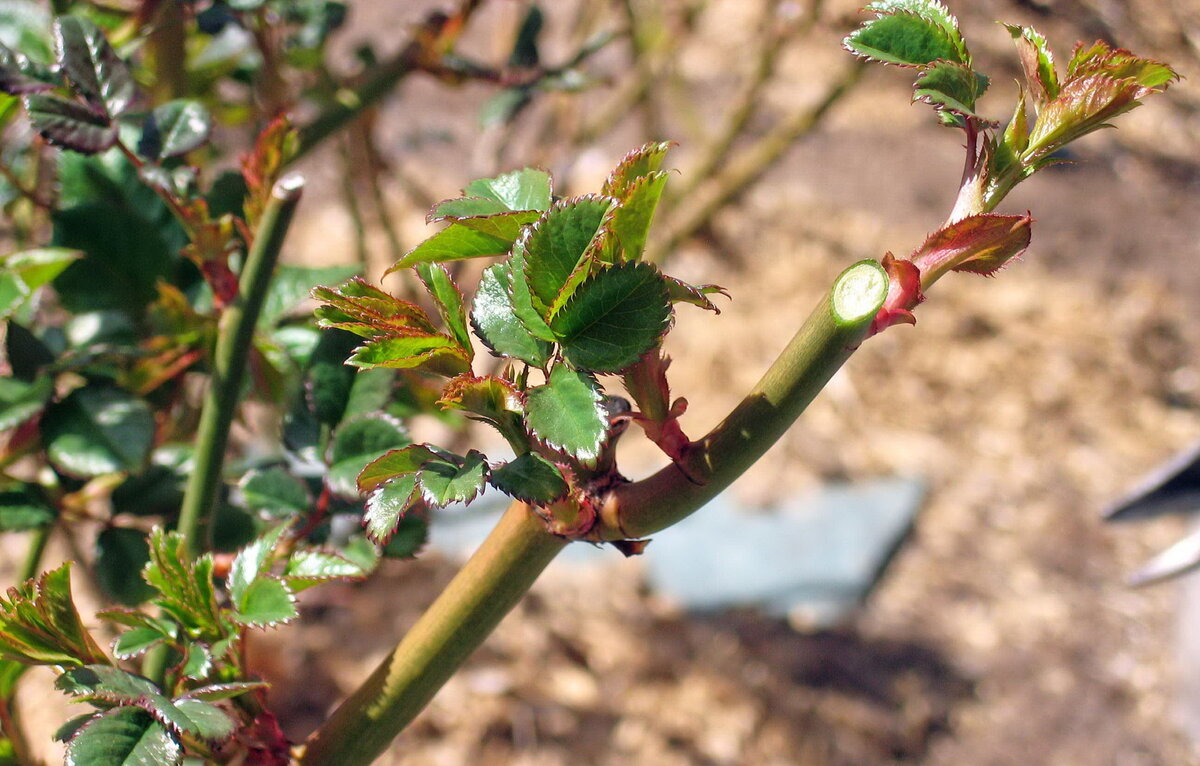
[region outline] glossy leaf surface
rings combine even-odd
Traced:
[[[551,372],[547,384],[529,389],[526,404],[526,423],[533,434],[552,448],[584,461],[596,458],[607,433],[607,415],[600,403],[602,397],[594,381],[587,374],[573,370],[564,365],[557,365]]]

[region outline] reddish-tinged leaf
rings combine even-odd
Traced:
[[[21,95],[49,90],[55,87],[57,78],[50,72],[32,62],[24,55],[0,43],[0,90],[11,95]]]
[[[1056,97],[1042,108],[1029,139],[1028,164],[1035,164],[1067,143],[1102,127],[1111,119],[1140,105],[1140,99],[1152,93],[1164,91],[1179,75],[1168,66],[1153,60],[1138,57],[1124,49],[1112,49],[1101,41],[1089,47],[1078,46],[1068,68],[1067,76]]]
[[[964,271],[990,275],[1026,250],[1030,242],[1032,218],[1027,214],[1023,216],[1005,216],[987,214],[968,217],[952,224],[930,235],[920,249],[914,252],[910,259],[921,271],[921,287],[926,288],[949,270]]]
[[[246,222],[253,230],[268,201],[273,186],[282,174],[286,164],[296,152],[299,144],[297,134],[286,114],[273,119],[258,136],[253,152],[242,158],[241,167],[247,190],[244,208]]]
[[[437,404],[443,408],[461,410],[480,418],[491,421],[498,421],[511,414],[523,412],[523,404],[521,395],[513,385],[504,379],[494,376],[474,377],[467,373],[452,379],[445,387]]]
[[[630,192],[632,184],[638,179],[654,173],[660,170],[666,154],[675,142],[650,142],[626,154],[607,178],[601,190],[602,194],[624,201]]]
[[[726,298],[730,298],[728,291],[724,288],[714,284],[708,284],[696,286],[689,284],[670,276],[663,275],[663,279],[667,287],[669,297],[672,303],[687,303],[720,314],[720,310],[707,296],[711,294],[719,294]]]
[[[77,90],[88,102],[107,117],[115,118],[125,111],[135,95],[135,85],[128,67],[119,57],[95,23],[80,16],[59,16],[54,23],[55,52],[61,69]]]
[[[435,335],[437,331],[423,310],[414,304],[394,297],[357,276],[336,288],[321,286],[312,289],[312,297],[325,305],[317,309],[319,327],[341,327],[366,337],[390,334],[395,331],[411,330]]]
[[[1033,97],[1035,107],[1040,111],[1045,104],[1057,97],[1059,90],[1059,84],[1053,57],[1044,36],[1031,27],[1005,25],[1014,39],[1028,88]]]
[[[1135,96],[1139,99],[1152,90],[1164,88],[1180,77],[1170,66],[1154,60],[1140,57],[1125,49],[1113,48],[1101,40],[1086,47],[1081,43],[1077,44],[1067,70],[1067,79],[1077,79],[1100,74],[1116,79],[1131,79],[1147,90]]]
[[[921,272],[911,261],[896,259],[890,251],[884,257],[881,262],[889,278],[889,290],[883,306],[877,314],[869,330],[869,335],[874,335],[896,324],[916,324],[916,319],[911,310],[924,300],[921,288]]]
[[[34,93],[24,97],[24,102],[34,127],[46,140],[55,145],[86,154],[98,153],[112,146],[116,140],[116,130],[108,118],[87,105],[51,94]]]

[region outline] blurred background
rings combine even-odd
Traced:
[[[1179,585],[1131,589],[1126,575],[1184,529],[1178,517],[1135,526],[1104,525],[1101,512],[1150,469],[1200,436],[1200,94],[1200,3],[1195,0],[978,0],[949,3],[993,89],[980,108],[994,119],[1007,120],[1021,73],[1003,22],[1036,25],[1065,64],[1074,41],[1101,39],[1171,63],[1186,79],[1073,149],[1075,164],[1042,172],[1013,193],[1000,212],[1033,212],[1035,242],[1023,259],[990,280],[963,275],[943,281],[919,310],[917,327],[898,327],[865,344],[783,441],[729,491],[726,504],[761,515],[806,504],[832,487],[893,480],[910,489],[903,542],[877,542],[881,578],[861,605],[815,621],[803,607],[688,610],[687,599],[647,583],[648,560],[604,550],[559,561],[394,747],[387,763],[399,766],[643,764],[857,766],[881,764],[1200,764],[1187,715],[1190,673],[1200,698],[1200,648],[1181,644]],[[540,30],[524,0],[482,0],[455,50],[494,67],[560,69],[543,80],[410,77],[344,139],[329,142],[298,165],[311,182],[285,257],[301,264],[365,263],[374,277],[433,230],[423,220],[430,203],[455,195],[468,180],[529,164],[553,171],[558,195],[593,191],[623,153],[651,139],[679,142],[668,161],[679,169],[651,246],[680,278],[728,288],[720,317],[682,307],[669,343],[673,389],[691,403],[682,425],[692,436],[708,431],[756,380],[837,273],[854,260],[910,251],[943,222],[953,203],[962,163],[961,135],[938,126],[930,108],[910,104],[911,75],[895,68],[860,68],[839,43],[862,18],[859,0],[562,0],[540,3]],[[379,660],[455,572],[461,539],[434,528],[431,548],[414,562],[390,562],[371,582],[309,591],[302,621],[257,638],[255,660],[275,685],[271,700],[291,737],[303,737]],[[442,2],[351,0],[334,59],[353,72],[362,40],[389,54]],[[632,479],[662,464],[652,447],[630,443],[621,464]],[[696,537],[698,559],[732,542]]]

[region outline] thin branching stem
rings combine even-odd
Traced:
[[[289,176],[278,182],[273,189],[239,279],[238,297],[222,312],[213,359],[211,380],[202,408],[196,441],[195,463],[186,488],[177,529],[184,538],[190,552],[195,554],[206,547],[197,538],[200,527],[211,517],[218,499],[230,427],[241,395],[247,358],[258,318],[289,226],[301,196],[303,183],[299,176]]]
[[[412,38],[400,51],[373,69],[369,77],[355,87],[339,89],[333,100],[310,122],[300,129],[298,152],[290,159],[294,161],[307,154],[356,118],[366,109],[376,104],[391,92],[408,75],[426,68],[429,62],[424,61],[426,50],[425,37],[436,32],[440,27],[438,17],[432,18],[417,29]],[[480,5],[483,0],[462,0],[456,15],[460,24],[465,24]]]

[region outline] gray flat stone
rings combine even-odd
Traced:
[[[657,538],[647,549],[645,560],[650,587],[690,610],[704,612],[736,607],[756,607],[776,616],[792,616],[818,628],[836,623],[864,600],[909,530],[925,493],[924,483],[913,479],[890,478],[853,484],[829,485],[771,510],[752,512],[737,507],[727,493]]]

